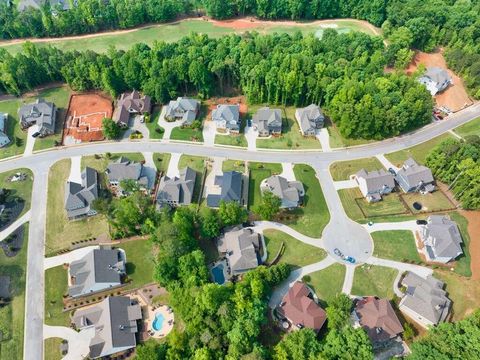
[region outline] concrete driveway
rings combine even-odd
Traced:
[[[375,223],[370,226],[367,223],[362,226],[370,233],[378,231],[401,230],[409,230],[413,232],[420,231],[422,230],[422,226],[416,224],[416,220],[409,221],[399,222],[379,223]]]
[[[203,193],[204,197],[210,194],[221,194],[221,187],[215,185],[214,181],[216,176],[219,176],[223,174],[222,167],[223,162],[225,158],[217,157],[213,157],[211,160],[211,169],[206,177],[204,187],[205,191]]]
[[[171,178],[180,176],[179,175],[179,169],[178,164],[179,166],[179,161],[182,155],[181,153],[171,153],[171,157],[169,163],[166,175]]]
[[[202,133],[203,131],[204,145],[207,146],[214,146],[216,133],[216,126],[214,121],[210,120],[205,120],[203,124],[203,128]]]
[[[26,143],[25,149],[24,152],[24,156],[28,156],[32,154],[33,152],[34,146],[36,139],[32,135],[36,132],[38,131],[38,126],[35,124],[28,128]],[[11,140],[14,141],[14,139]]]
[[[165,119],[165,112],[166,108],[165,106],[162,108],[157,124],[166,130],[164,132],[163,139],[165,140],[169,140],[171,135],[172,130],[177,127],[181,126],[181,121],[169,122],[168,123]]]
[[[393,268],[403,272],[409,271],[413,272],[419,276],[425,278],[430,275],[433,274],[433,270],[427,267],[411,264],[404,263],[391,260],[377,258],[373,256],[369,258],[364,262],[372,265],[383,266]]]
[[[330,146],[329,138],[329,134],[328,129],[324,128],[318,130],[316,136],[316,138],[320,141],[323,153],[324,152],[331,152],[332,150]]]
[[[99,248],[98,244],[97,246],[89,246],[68,252],[68,253],[52,257],[48,257],[44,259],[44,270],[48,269],[65,264],[69,264],[73,261],[79,260],[88,253],[93,250]]]
[[[351,290],[353,285],[354,275],[356,266],[351,264],[347,264],[346,267],[346,271],[344,281],[342,288],[342,293],[349,295],[351,294]]]
[[[142,134],[143,138],[138,140],[141,141],[148,141],[150,137],[150,133],[148,128],[145,123],[141,121],[142,117],[140,116],[135,116],[129,120],[129,124],[128,129],[124,132],[122,137],[122,141],[130,141],[130,135],[136,131],[140,132]]]
[[[252,127],[245,127],[244,134],[246,138],[248,146],[248,150],[251,151],[256,151],[257,147],[256,146],[256,141],[258,137],[258,132]]]
[[[288,226],[280,223],[269,221],[254,221],[254,230],[262,234],[264,230],[270,229],[277,230],[287,234],[302,242],[307,244],[313,246],[320,248],[324,248],[323,242],[321,238],[312,238],[300,233]]]
[[[399,169],[398,167],[397,167],[387,159],[384,155],[385,154],[379,154],[375,156],[382,164],[386,169],[390,169],[391,168],[395,170],[396,173]]]
[[[356,181],[354,180],[346,180],[342,181],[336,181],[334,182],[334,186],[336,190],[346,189],[358,187],[358,185]]]
[[[285,178],[289,181],[295,181],[296,179],[295,174],[293,169],[293,165],[292,163],[282,162],[282,173],[279,175]]]
[[[78,332],[69,327],[55,326],[43,325],[43,339],[54,338],[60,338],[68,341],[68,352],[66,356],[61,359],[64,360],[82,360],[88,357],[90,350],[90,342],[95,336],[95,328],[93,327],[82,330]],[[42,359],[41,355],[31,359]]]
[[[142,154],[144,157],[145,161],[143,169],[143,175],[144,173],[147,177],[149,181],[149,188],[153,188],[154,187],[156,178],[157,170],[155,163],[153,159],[153,153],[151,152],[143,152]]]
[[[69,181],[78,183],[82,184],[81,171],[81,161],[82,157],[80,156],[73,156],[75,157],[71,157],[71,163],[70,174],[68,180]]]

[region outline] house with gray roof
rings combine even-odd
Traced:
[[[424,246],[423,251],[427,259],[430,261],[446,263],[453,260],[463,253],[461,246],[462,238],[457,224],[448,217],[444,215],[431,215],[427,220],[427,224],[422,227],[421,238]]]
[[[435,190],[434,179],[431,170],[427,167],[420,165],[413,159],[409,157],[404,163],[403,167],[396,172],[395,179],[404,192],[419,192],[423,194],[432,192]]]
[[[240,127],[239,104],[232,105],[224,104],[219,104],[212,112],[212,119],[215,124],[217,129],[234,133],[239,133]]]
[[[57,113],[57,109],[54,103],[46,101],[40,98],[33,103],[24,105],[19,109],[18,114],[22,129],[24,130],[35,124],[38,126],[38,131],[41,137],[54,134],[55,132],[55,126]]]
[[[95,328],[95,335],[90,341],[89,345],[90,349],[89,358],[94,359],[106,357],[136,347],[136,335],[138,331],[138,321],[142,319],[142,313],[140,305],[126,296],[111,296],[98,303],[89,307],[77,309],[75,312],[72,319],[76,329],[81,330],[91,328]]]
[[[320,129],[324,126],[325,117],[321,109],[316,104],[312,104],[304,108],[300,108],[296,109],[295,113],[295,117],[299,125],[300,130],[303,136],[315,136],[318,129]]]
[[[214,185],[219,186],[221,190],[220,194],[208,194],[206,198],[208,207],[217,208],[219,207],[221,202],[223,201],[227,203],[230,202],[236,202],[240,204],[240,205],[244,205],[243,191],[244,177],[240,172],[230,171],[226,172],[219,176],[215,176]]]
[[[422,76],[418,78],[418,82],[426,86],[427,89],[431,94],[433,96],[440,92],[444,90],[453,83],[450,76],[446,70],[438,67],[428,67],[425,72]]]
[[[125,157],[121,157],[116,161],[111,163],[107,166],[106,173],[110,186],[114,187],[118,191],[120,195],[124,194],[121,188],[121,182],[125,180],[132,180],[136,182],[140,189],[140,190],[148,192],[152,190],[154,186],[152,179],[149,179],[142,163],[132,161]]]
[[[181,120],[183,126],[187,126],[192,125],[196,118],[199,112],[200,108],[200,102],[195,99],[180,97],[178,97],[177,100],[171,100],[166,107],[165,114],[165,119],[168,121],[174,121]]]
[[[67,215],[70,220],[96,215],[98,213],[92,208],[92,204],[98,197],[98,173],[93,169],[87,166],[81,174],[81,184],[73,181],[67,181],[65,188],[64,204]]]
[[[37,9],[39,10],[48,0],[20,0],[18,3],[18,11],[24,11],[30,8]],[[70,0],[49,0],[50,5],[53,14],[58,7],[61,10],[70,10],[71,6]],[[73,0],[72,2],[75,7],[77,4],[77,0]]]
[[[297,207],[301,205],[305,194],[305,191],[302,183],[298,181],[288,181],[285,177],[274,175],[264,180],[261,184],[261,192],[269,191],[281,199],[281,208],[285,208],[292,209]]]
[[[282,131],[282,113],[280,109],[271,109],[268,107],[262,107],[254,114],[252,120],[254,128],[257,130],[260,137],[267,137],[271,135],[280,135]]]
[[[355,179],[359,186],[359,188],[363,195],[367,200],[369,202],[376,202],[381,200],[383,195],[388,194],[392,192],[395,186],[394,175],[388,172],[383,169],[371,171],[369,172],[364,169],[362,169],[355,174]]]
[[[241,274],[247,271],[255,268],[261,264],[261,258],[259,254],[261,243],[260,234],[257,233],[250,228],[235,228],[227,232],[217,240],[217,249],[226,259],[232,276]]]
[[[402,279],[401,284],[406,288],[406,292],[399,304],[399,309],[406,314],[416,322],[426,328],[429,326],[435,326],[442,322],[446,321],[451,305],[451,301],[448,297],[444,287],[444,283],[430,275],[426,279],[419,276],[412,272],[407,272],[406,276]]]
[[[97,292],[104,291],[122,284],[122,278],[126,272],[126,259],[125,252],[120,249],[101,248],[90,251],[79,260],[73,261],[69,264],[68,274],[69,278],[69,295],[74,298],[83,296],[87,296]]]
[[[151,110],[151,98],[147,95],[142,96],[138,91],[134,90],[130,93],[123,93],[117,103],[112,119],[118,124],[124,128],[128,126],[131,115],[142,115],[149,114]]]
[[[165,175],[161,178],[156,197],[157,207],[161,208],[165,206],[175,207],[183,205],[189,205],[192,201],[197,172],[189,167],[180,170],[179,176],[171,178]]]
[[[8,129],[7,125],[8,117],[8,113],[0,113],[0,148],[5,146],[9,144],[10,140],[7,134],[7,129]]]

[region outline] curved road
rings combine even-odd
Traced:
[[[43,349],[44,290],[44,273],[43,269],[45,238],[46,206],[48,183],[48,171],[51,165],[60,159],[109,152],[147,152],[182,153],[192,155],[211,157],[219,157],[262,162],[274,162],[307,163],[314,167],[323,190],[331,216],[331,221],[324,230],[323,239],[325,247],[330,255],[328,259],[334,258],[333,248],[338,247],[344,254],[354,256],[361,262],[372,260],[372,243],[369,235],[365,228],[352,221],[346,216],[328,170],[331,162],[355,159],[393,152],[419,144],[472,120],[480,116],[480,102],[459,112],[440,122],[433,123],[412,133],[380,142],[362,146],[336,150],[331,152],[311,151],[251,151],[243,149],[211,146],[200,144],[160,141],[97,143],[61,148],[56,148],[26,156],[7,159],[0,161],[0,172],[6,171],[23,167],[30,168],[34,174],[34,184],[32,192],[32,204],[29,230],[26,299],[25,329],[24,338],[24,358],[29,360],[34,359],[42,359]],[[355,233],[355,239],[350,238]]]

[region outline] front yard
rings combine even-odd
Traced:
[[[184,127],[176,127],[172,130],[171,134],[170,139],[174,140],[189,141],[202,142],[204,141],[203,136],[202,128],[203,124],[208,112],[208,108],[205,104],[201,104],[200,109],[199,115],[195,121],[199,121],[202,125],[198,128]]]
[[[474,135],[480,136],[480,118],[478,118],[465,124],[453,130],[454,132],[463,137],[467,136]]]
[[[229,134],[221,135],[217,134],[215,137],[215,144],[222,145],[232,146],[243,147],[247,147],[248,145],[247,141],[243,133],[237,134],[239,135]]]
[[[70,326],[70,311],[63,312],[63,296],[68,294],[68,271],[62,265],[45,270],[45,324],[53,326]]]
[[[59,360],[63,358],[63,357],[60,351],[60,346],[62,342],[62,338],[49,338],[44,340],[44,359],[53,360]]]
[[[23,168],[16,169],[6,172],[0,174],[0,188],[10,190],[9,196],[21,198],[24,201],[23,208],[19,216],[21,216],[29,210],[31,206],[31,198],[33,182],[33,175],[30,169]],[[25,180],[21,181],[12,182],[7,180],[12,176],[17,173],[23,173],[27,175]]]
[[[402,262],[411,262],[420,263],[421,261],[416,245],[414,236],[412,232],[407,230],[392,230],[390,231],[380,231],[371,233],[374,243],[374,251],[373,255],[377,257]]]
[[[282,172],[282,168],[281,164],[265,163],[260,163],[251,162],[249,165],[250,176],[249,181],[249,195],[248,204],[249,208],[260,204],[262,195],[261,194],[260,185],[263,180],[273,175],[277,175]]]
[[[354,277],[353,286],[351,292],[353,295],[360,296],[377,296],[381,298],[393,299],[394,295],[393,288],[394,281],[398,273],[396,269],[381,266],[363,265],[356,268]]]
[[[159,129],[164,130],[160,125],[159,127],[158,123],[160,112],[160,106],[154,106],[152,113],[148,122],[145,122],[145,126],[148,128],[149,132],[149,138],[152,139],[163,139],[164,132],[160,131],[160,132],[156,130]]]
[[[222,164],[222,171],[225,172],[232,171],[236,171],[242,173],[246,172],[245,171],[245,162],[241,160],[224,160]]]
[[[355,174],[363,168],[368,171],[384,169],[384,168],[380,161],[375,157],[365,158],[354,160],[347,161],[335,162],[330,166],[330,172],[334,181],[349,180],[350,176]]]
[[[344,265],[335,262],[334,264],[322,270],[307,275],[304,279],[307,283],[314,291],[320,300],[324,303],[328,304],[337,294],[341,293],[344,281],[346,269]]]
[[[154,153],[153,155],[153,159],[158,172],[166,173],[168,169],[169,162],[171,157],[171,154],[167,153]]]

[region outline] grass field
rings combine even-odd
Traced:
[[[260,185],[263,180],[275,174],[279,174],[282,172],[282,168],[281,164],[263,163],[257,163],[253,162],[249,164],[250,175],[249,182],[249,195],[248,204],[250,208],[257,205],[261,202],[261,194]]]
[[[303,234],[312,237],[321,237],[323,230],[330,220],[330,216],[324,196],[318,180],[315,173],[314,169],[307,165],[295,165],[294,170],[296,180],[302,182],[305,190],[304,202],[302,207],[286,212],[287,215],[281,221]]]
[[[201,129],[194,129],[185,127],[185,128],[180,127],[176,127],[172,130],[171,134],[170,139],[175,140],[190,141],[203,142],[203,134]]]
[[[322,249],[304,243],[294,238],[289,235],[277,230],[265,230],[264,233],[265,241],[267,249],[267,263],[273,262],[281,246],[282,242],[284,243],[285,249],[278,262],[281,263],[285,263],[297,268],[318,262],[322,260],[326,257],[326,252]]]
[[[423,195],[418,193],[412,193],[402,194],[403,199],[413,213],[418,213],[421,211],[428,211],[430,212],[447,210],[455,208],[455,204],[454,206],[442,191],[436,191],[435,192],[428,194]],[[421,210],[415,210],[412,205],[416,202],[420,203],[423,206]]]
[[[404,161],[411,157],[421,164],[424,164],[429,151],[444,140],[454,137],[450,134],[446,133],[428,141],[410,148],[385,155],[385,157],[397,167],[401,167]]]
[[[338,263],[336,263],[325,269],[312,273],[308,275],[309,279],[308,284],[315,292],[319,299],[323,301],[322,305],[326,305],[330,301],[339,293],[341,292],[344,280],[346,270],[345,266]]]
[[[62,342],[62,338],[49,338],[44,340],[44,358],[50,360],[59,360],[63,357],[60,351],[60,346]]]
[[[245,170],[245,162],[240,160],[224,160],[222,164],[222,170],[223,172],[232,171],[237,171],[243,173]]]
[[[26,224],[24,231],[24,240],[21,251],[14,257],[6,257],[3,251],[0,249],[0,274],[10,276],[10,287],[12,300],[9,304],[0,308],[0,330],[2,334],[2,338],[0,342],[0,360],[23,359],[23,352],[25,305],[25,281],[27,261],[28,235],[28,224]]]
[[[421,260],[417,250],[413,233],[407,230],[394,230],[390,231],[380,231],[371,233],[374,243],[374,251],[373,255],[377,257],[403,262],[408,261],[420,262]]]
[[[470,266],[471,262],[471,258],[469,250],[470,241],[471,241],[468,230],[468,223],[467,219],[457,212],[452,212],[448,214],[452,220],[456,222],[459,228],[462,238],[463,242],[462,247],[464,254],[457,258],[455,262],[455,266],[454,271],[458,274],[463,276],[470,277],[472,274]],[[476,258],[475,261],[479,261]]]
[[[230,134],[232,135],[218,135],[218,133],[215,137],[215,144],[224,145],[243,147],[247,147],[248,145],[247,141],[243,133],[236,135]]]
[[[125,242],[118,245],[118,247],[124,250],[126,254],[127,262],[126,266],[128,278],[133,281],[125,288],[127,289],[139,287],[153,282],[154,264],[154,257],[152,253],[151,242],[147,239],[143,240],[137,240]]]
[[[348,161],[334,162],[330,167],[330,172],[334,181],[349,180],[350,175],[356,174],[360,170],[363,168],[368,171],[384,169],[384,168],[380,161],[375,157],[370,158],[366,158]]]
[[[21,168],[6,172],[0,174],[0,188],[11,190],[12,196],[21,197],[25,202],[24,207],[20,216],[29,210],[31,206],[31,197],[33,181],[33,175],[31,170],[25,168]],[[24,181],[13,182],[7,181],[8,177],[9,177],[19,172],[27,174],[27,179]]]
[[[383,298],[392,299],[394,295],[393,288],[393,283],[399,271],[387,267],[367,265],[365,265],[356,268],[354,278],[353,285],[351,293],[360,296],[376,296]]]
[[[157,171],[163,172],[165,173],[168,169],[169,162],[171,157],[171,154],[167,153],[154,153],[153,156],[154,162],[157,168]]]
[[[205,167],[205,159],[204,157],[185,155],[181,155],[178,165],[178,168],[181,169],[187,166],[191,168],[196,171],[197,175],[195,183],[194,191],[192,201],[192,203],[199,203],[200,201],[202,182],[202,177]]]
[[[454,132],[463,137],[471,135],[475,135],[480,136],[480,118],[478,118],[465,124],[455,129],[454,128]]]
[[[107,221],[104,215],[98,215],[81,220],[69,221],[64,208],[64,188],[70,172],[70,159],[65,159],[56,163],[50,168],[48,192],[47,209],[48,215],[46,225],[46,254],[52,255],[59,250],[69,248],[72,242],[98,236],[104,234],[108,236],[109,232]],[[89,163],[87,158],[86,164],[94,166],[99,166],[94,164]]]
[[[377,140],[355,139],[349,139],[342,136],[339,131],[336,127],[326,123],[329,134],[329,140],[331,148],[339,148],[355,146],[362,145],[374,142]]]
[[[69,312],[63,312],[63,295],[68,293],[68,272],[62,265],[45,270],[45,324],[53,326],[69,326],[70,322]]]

